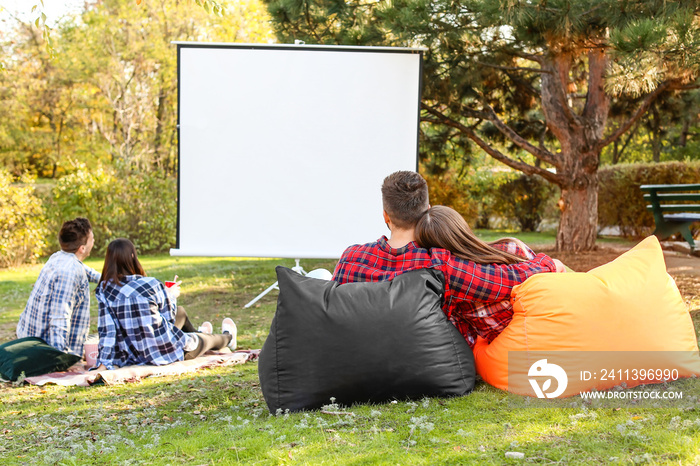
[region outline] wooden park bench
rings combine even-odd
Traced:
[[[690,227],[694,222],[700,222],[700,188],[700,184],[684,184],[666,185],[661,184],[657,185],[643,185],[639,187],[644,193],[644,199],[650,203],[645,207],[653,213],[656,228],[653,234],[662,240],[676,233],[680,233],[689,244],[693,253],[698,253]]]

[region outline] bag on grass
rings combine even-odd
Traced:
[[[65,353],[49,345],[43,340],[37,337],[27,337],[10,341],[0,345],[0,377],[15,382],[23,372],[25,377],[42,375],[53,372],[64,371],[79,361],[81,357]]]

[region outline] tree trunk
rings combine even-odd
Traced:
[[[156,115],[156,126],[154,138],[154,159],[152,162],[152,166],[156,169],[163,169],[163,165],[166,165],[165,155],[164,157],[163,155],[162,143],[164,122],[166,117],[166,103],[167,95],[165,87],[164,77],[161,76],[160,88],[157,99],[158,100]]]
[[[620,148],[618,148],[619,140],[617,139],[613,142],[614,146],[613,165],[621,162],[623,158],[626,149],[633,138],[639,127],[639,124],[636,124],[629,132],[625,141]]]
[[[690,117],[686,116],[683,121],[682,129],[679,138],[678,145],[681,147],[686,147],[689,132],[690,126]]]
[[[600,159],[600,149],[597,145],[603,136],[609,108],[609,98],[605,93],[603,85],[607,60],[604,48],[595,48],[588,51],[589,74],[586,101],[582,112],[578,114],[567,102],[567,84],[570,68],[570,58],[563,54],[555,57],[543,67],[548,73],[543,74],[541,78],[542,105],[548,128],[556,137],[560,143],[559,162],[556,166],[557,173],[562,181],[559,183],[562,193],[559,203],[561,214],[556,243],[557,250],[576,252],[594,249],[597,233],[597,194],[598,179],[597,172]]]
[[[63,126],[63,115],[60,119],[58,127],[58,133],[56,139],[56,155],[53,164],[51,179],[55,179],[57,175],[57,171],[58,163],[61,157],[61,143]]]
[[[597,173],[581,174],[574,186],[562,189],[559,204],[561,215],[559,228],[557,232],[556,247],[557,251],[567,251],[576,252],[594,249],[597,235],[598,178]]]
[[[652,147],[653,162],[657,163],[660,162],[661,146],[661,126],[660,117],[655,103],[651,107],[650,130],[649,136]]]

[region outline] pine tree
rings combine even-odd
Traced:
[[[446,140],[445,128],[471,142],[500,162],[528,174],[538,174],[561,189],[561,216],[556,248],[573,252],[594,248],[597,230],[597,173],[602,149],[616,141],[634,126],[660,94],[698,88],[700,67],[700,1],[624,0],[398,0],[374,2],[350,0],[266,0],[279,39],[285,43],[298,39],[308,43],[417,46],[425,48],[422,120],[444,128],[434,131]],[[625,120],[609,124],[610,103],[612,98],[636,100],[637,105]],[[512,144],[506,152],[499,140]]]

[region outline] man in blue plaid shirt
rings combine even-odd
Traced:
[[[90,318],[89,304],[90,300],[89,282],[97,283],[102,275],[93,269],[83,264],[83,260],[89,255],[94,244],[94,235],[89,221],[85,218],[77,218],[63,224],[59,234],[60,251],[53,254],[42,269],[19,321],[16,331],[18,338],[33,336],[41,338],[56,349],[82,357],[85,338],[89,330]]]

